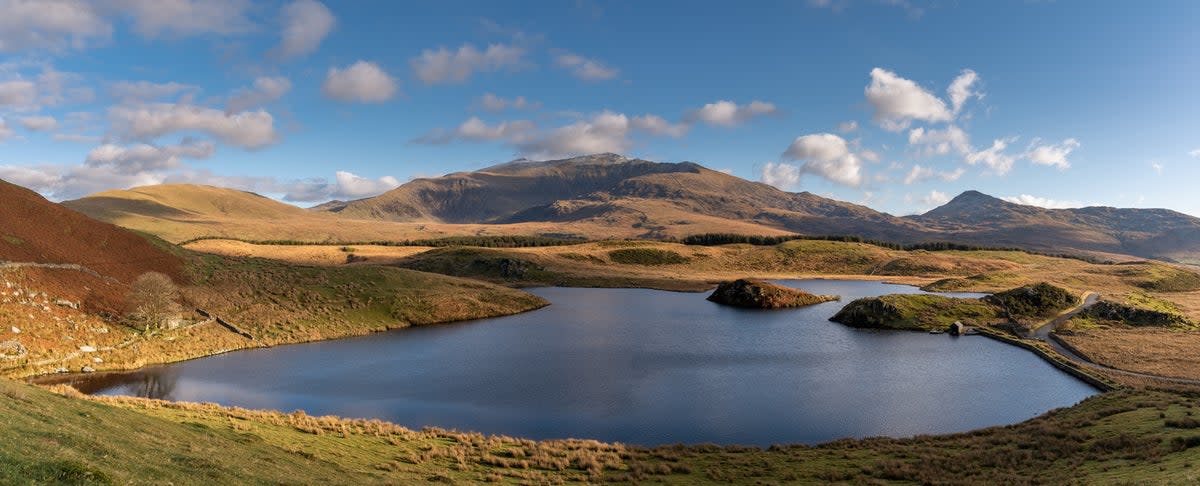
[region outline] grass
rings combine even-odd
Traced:
[[[14,236],[8,235],[0,235],[0,239],[9,244],[15,246],[23,245],[26,242],[20,238]]]
[[[1001,314],[997,308],[979,299],[956,298],[925,294],[894,294],[877,297],[855,299],[830,319],[852,327],[906,330],[945,330],[957,320],[969,325],[983,325],[996,321]]]
[[[739,279],[732,282],[721,283],[707,299],[710,301],[733,306],[766,309],[773,309],[808,306],[826,302],[840,300],[839,296],[818,295],[756,279]]]
[[[242,409],[128,398],[84,398],[68,392],[66,396],[0,379],[0,477],[17,484],[407,484],[429,482],[523,484],[599,483],[724,484],[830,483],[874,484],[890,481],[935,484],[1184,483],[1200,479],[1200,435],[1188,420],[1200,415],[1200,398],[1193,394],[1156,391],[1120,391],[1092,397],[1071,408],[1060,409],[1019,424],[950,435],[836,441],[816,446],[784,445],[766,449],[731,446],[687,445],[646,448],[584,440],[542,441],[431,429],[415,431],[383,422]]]
[[[631,265],[671,265],[688,263],[689,259],[674,251],[654,248],[625,248],[608,252],[609,259],[616,263]]]

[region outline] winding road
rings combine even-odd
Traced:
[[[1050,336],[1057,327],[1076,315],[1097,303],[1100,297],[1098,293],[1089,291],[1085,294],[1082,302],[1078,305],[1063,312],[1039,326],[1030,330],[1026,337],[1031,339],[1035,339],[1045,342],[1059,354],[1080,366],[1119,375],[1140,378],[1174,384],[1196,385],[1200,387],[1200,380],[1156,375],[1123,370],[1095,363],[1084,357],[1062,344],[1058,338]]]

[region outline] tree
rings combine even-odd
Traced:
[[[140,321],[144,331],[162,328],[169,321],[178,317],[181,312],[181,308],[177,301],[179,294],[179,290],[169,276],[156,272],[147,272],[138,277],[131,286],[129,300],[133,310],[130,316],[134,321]]]

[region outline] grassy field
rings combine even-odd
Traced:
[[[1074,407],[1057,410],[1024,423],[952,435],[894,439],[841,440],[818,446],[779,446],[768,449],[703,445],[645,448],[585,440],[539,441],[428,429],[417,432],[383,422],[346,419],[127,398],[84,398],[65,391],[66,396],[0,379],[0,477],[15,484],[387,484],[439,483],[558,484],[566,483],[673,484],[870,484],[894,481],[929,484],[1095,484],[1190,483],[1200,480],[1200,400],[1197,395],[1156,391],[1121,391],[1093,397]]]

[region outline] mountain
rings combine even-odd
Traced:
[[[1012,246],[1058,252],[1090,251],[1123,254],[1193,263],[1200,262],[1200,219],[1181,213],[1164,209],[1127,209],[1107,207],[1089,207],[1074,209],[1049,209],[1012,203],[974,191],[967,191],[947,203],[924,214],[906,218],[923,225],[930,233],[943,235],[949,240],[998,246]]]
[[[804,193],[792,193],[709,169],[691,162],[663,163],[628,158],[610,153],[541,162],[519,160],[467,173],[456,173],[437,178],[416,180],[375,197],[349,202],[329,210],[346,217],[412,222],[417,221],[499,224],[541,222],[592,224],[646,229],[640,236],[661,236],[666,228],[689,224],[729,230],[739,222],[744,232],[760,225],[759,232],[770,230],[820,234],[855,234],[881,239],[913,241],[922,235],[918,224],[861,206]],[[712,224],[723,219],[727,224]]]
[[[378,196],[352,201],[334,201],[305,210],[250,193],[206,186],[170,185],[111,191],[63,203],[95,218],[152,233],[174,242],[202,236],[319,241],[395,240],[456,235],[574,235],[592,238],[677,237],[702,233],[852,235],[901,243],[948,241],[989,246],[1017,247],[1056,253],[1116,254],[1200,264],[1200,219],[1165,209],[1122,209],[1112,208],[1048,209],[1012,203],[971,190],[922,215],[898,217],[859,205],[805,193],[793,193],[712,170],[693,162],[661,163],[607,153],[560,160],[542,161],[518,160],[474,171],[414,180]]]

